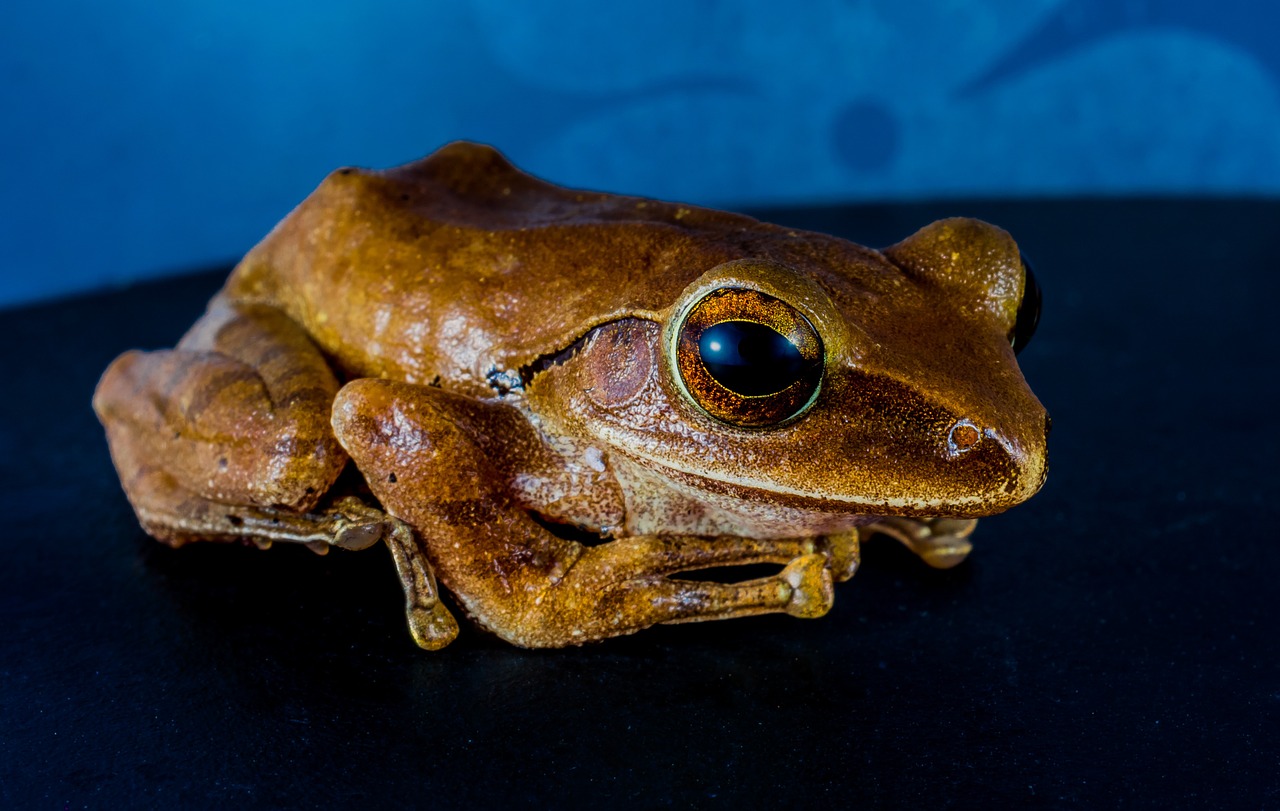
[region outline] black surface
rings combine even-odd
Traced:
[[[773,218],[883,246],[941,214],[970,213],[1009,227],[1034,263],[1046,297],[1043,322],[1020,362],[1054,419],[1049,483],[1031,503],[980,524],[974,556],[954,572],[932,572],[889,541],[868,547],[862,572],[838,589],[834,611],[817,622],[778,617],[660,628],[626,639],[563,652],[522,652],[467,628],[453,646],[435,655],[415,649],[406,631],[393,566],[383,549],[318,557],[298,548],[162,547],[143,536],[120,491],[88,399],[99,372],[121,349],[172,345],[220,281],[205,275],[6,313],[0,422],[3,563],[0,567],[0,807],[199,807],[326,806],[378,801],[446,807],[527,804],[678,806],[1035,807],[1280,807],[1280,648],[1275,641],[1280,549],[1276,526],[1276,303],[1280,298],[1280,203],[1084,202],[861,207],[772,212]]]

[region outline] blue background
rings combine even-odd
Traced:
[[[562,183],[724,206],[892,199],[1138,194],[1275,195],[1280,192],[1280,4],[1225,0],[985,0],[796,2],[665,0],[620,4],[568,0],[387,3],[293,2],[10,0],[0,34],[0,134],[5,174],[0,190],[0,305],[229,261],[252,245],[332,168],[348,164],[382,167],[416,158],[457,137],[494,143],[527,170]]]

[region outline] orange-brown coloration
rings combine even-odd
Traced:
[[[955,566],[967,553],[974,519],[1012,506],[1035,494],[1045,472],[1045,414],[1019,372],[1008,342],[1026,285],[1016,245],[1005,232],[974,220],[939,222],[881,253],[836,238],[781,228],[735,214],[556,187],[519,172],[490,148],[460,142],[413,164],[382,172],[337,171],[244,258],[204,316],[173,351],[122,355],[105,373],[94,399],[126,492],[148,533],[175,545],[194,540],[282,541],[355,550],[385,540],[404,585],[410,631],[425,649],[447,645],[459,629],[437,598],[436,574],[474,620],[517,645],[557,647],[629,633],[648,625],[776,612],[818,617],[832,604],[832,583],[853,575],[861,539],[874,531],[896,537],[933,566]],[[690,353],[701,330],[727,321],[767,323],[812,362],[812,376],[779,393],[730,399]],[[677,579],[679,571],[761,562],[780,565],[775,576],[730,585]]]

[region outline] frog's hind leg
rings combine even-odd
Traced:
[[[315,506],[340,474],[348,459],[329,428],[329,410],[339,385],[328,364],[303,330],[279,310],[263,305],[235,305],[216,301],[173,350],[125,353],[107,368],[94,395],[94,406],[107,431],[109,443],[127,493],[149,531],[165,540],[175,540],[182,528],[157,526],[158,515],[148,523],[146,477],[138,478],[123,461],[126,457],[168,473],[186,492],[218,502],[305,511]]]
[[[113,446],[113,455],[138,516],[149,534],[174,546],[193,541],[250,541],[262,549],[277,541],[302,544],[323,555],[332,547],[355,551],[365,549],[383,539],[391,551],[406,595],[406,611],[411,632],[418,645],[432,651],[443,647],[457,637],[458,625],[441,601],[434,576],[411,529],[405,523],[365,503],[360,497],[349,495],[330,496],[314,508],[304,512],[284,508],[222,503],[191,492],[162,467],[139,456],[138,443],[122,442]]]
[[[729,618],[774,612],[803,617],[821,616],[832,606],[833,558],[822,540],[755,540],[735,537],[639,536],[588,546],[552,533],[513,500],[506,482],[511,471],[502,455],[538,442],[518,420],[494,416],[508,409],[485,405],[436,389],[367,378],[348,384],[339,394],[333,410],[334,428],[386,510],[414,526],[441,577],[472,617],[508,641],[527,647],[564,646],[630,633],[655,624]],[[779,563],[783,570],[775,576],[735,583],[702,582],[674,577],[683,572],[756,563]],[[856,552],[846,552],[837,566],[856,566]]]
[[[322,554],[333,546],[355,550],[386,540],[406,590],[410,627],[419,645],[435,650],[456,637],[457,624],[438,599],[434,577],[409,527],[334,485],[349,460],[330,428],[330,410],[339,384],[320,352],[297,324],[275,308],[261,305],[234,305],[216,300],[173,351],[125,353],[107,369],[95,393],[94,406],[106,428],[112,455],[127,495],[145,530],[154,537],[175,546],[192,541],[251,541],[262,548],[276,541],[304,544]]]
[[[408,526],[333,486],[348,461],[328,422],[338,381],[311,339],[287,315],[269,306],[242,306],[216,301],[173,350],[124,353],[105,371],[92,402],[106,428],[112,457],[128,498],[147,533],[175,547],[190,541],[250,541],[264,548],[277,540],[305,545],[323,555],[332,546],[355,550],[386,541],[406,589],[409,626],[420,646],[438,650],[457,636],[457,624],[436,598],[435,578]]]

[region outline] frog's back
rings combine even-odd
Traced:
[[[880,255],[846,241],[764,224],[745,216],[639,198],[577,191],[554,186],[522,173],[490,147],[456,142],[417,162],[386,171],[343,169],[334,173],[244,258],[229,280],[224,294],[235,300],[273,303],[299,322],[347,374],[438,383],[471,394],[483,394],[517,379],[521,369],[572,344],[593,326],[628,316],[656,317],[693,279],[722,262],[749,256],[830,268],[856,266],[888,285],[896,274]]]

